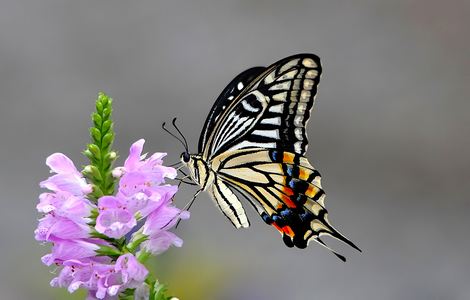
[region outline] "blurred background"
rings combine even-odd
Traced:
[[[0,254],[0,299],[83,299],[83,292],[66,298],[66,292],[48,287],[54,271],[40,264],[40,259],[50,248],[36,243],[32,235],[39,216],[35,210],[40,182],[49,175],[44,159],[53,152],[64,152],[80,166],[87,162],[80,154],[88,140],[89,119],[98,91],[104,91],[115,99],[116,148],[124,158],[131,143],[142,137],[147,140],[146,151],[168,151],[167,164],[175,162],[183,148],[160,129],[160,124],[177,116],[194,152],[205,118],[218,94],[235,75],[251,66],[266,65],[294,53],[311,52],[321,56],[324,70],[314,113],[309,124],[309,160],[322,172],[331,222],[365,251],[361,254],[329,240],[333,246],[349,258],[345,264],[313,242],[307,250],[287,249],[276,231],[269,227],[247,206],[252,228],[236,231],[205,194],[199,197],[193,208],[190,221],[182,223],[176,232],[186,241],[182,249],[174,248],[156,259],[154,271],[180,299],[264,300],[269,299],[424,299],[470,299],[470,199],[469,195],[470,163],[470,52],[469,27],[470,3],[466,1],[405,0],[397,1],[356,0],[348,1],[270,1],[266,0],[126,1],[0,0]],[[175,201],[182,208],[196,189],[184,186]]]

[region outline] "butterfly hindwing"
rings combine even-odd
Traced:
[[[271,149],[281,149],[304,155],[307,148],[308,142],[305,130],[314,101],[321,72],[321,65],[318,57],[312,54],[300,54],[282,60],[265,69],[261,74],[250,82],[237,97],[230,102],[226,102],[227,109],[220,114],[217,126],[213,126],[213,131],[205,134],[204,157],[209,158],[228,150],[242,149],[255,147]]]
[[[276,228],[281,234],[287,246],[292,247],[305,248],[309,241],[313,239],[321,243],[320,236],[326,234],[334,237],[357,248],[354,244],[338,232],[328,221],[328,213],[324,205],[325,194],[321,187],[321,176],[311,165],[306,158],[295,153],[279,150],[245,149],[228,151],[214,159],[219,179],[234,187],[248,198],[252,204],[257,203],[261,204],[261,209],[257,208],[258,213],[266,223]],[[249,199],[255,199],[256,203]]]
[[[246,228],[250,225],[243,207],[237,196],[233,192],[231,188],[222,180],[216,177],[214,184],[211,185],[209,189],[209,193],[215,202],[217,206],[221,211],[231,222],[236,228]]]

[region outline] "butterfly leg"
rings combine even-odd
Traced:
[[[193,197],[185,206],[181,211],[181,212],[185,211],[189,211],[189,210],[197,197],[202,191],[202,189],[199,189],[194,195]],[[181,218],[174,227],[177,228],[180,222],[181,222]],[[180,215],[179,213],[178,216]]]

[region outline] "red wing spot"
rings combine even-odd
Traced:
[[[290,226],[287,225],[281,228],[280,226],[275,223],[272,223],[272,227],[273,226],[281,233],[283,233],[293,238],[295,234]]]
[[[272,223],[272,227],[273,225],[279,232],[283,232],[284,231],[280,228],[282,227],[279,227],[276,223]]]
[[[283,186],[282,189],[285,194],[289,196],[291,196],[295,193],[294,192],[291,188]]]
[[[291,227],[289,226],[284,226],[282,229],[283,232],[292,238],[293,238],[295,234],[294,233]]]
[[[281,195],[283,202],[288,206],[286,207],[292,208],[296,208],[296,204],[290,199],[291,198],[285,195]]]

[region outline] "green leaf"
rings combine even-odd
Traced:
[[[154,284],[151,287],[150,293],[149,300],[169,300],[173,298],[172,296],[168,296],[166,295],[168,291],[166,285],[162,284],[159,283],[157,279]]]
[[[101,245],[99,249],[95,251],[99,256],[111,256],[111,257],[115,256],[119,256],[123,253],[117,249],[116,248],[107,246]]]

